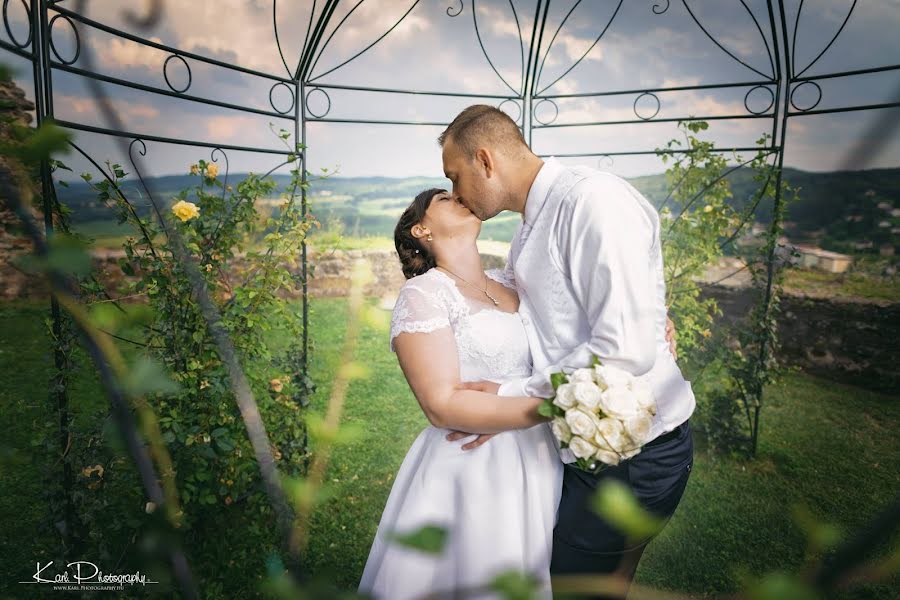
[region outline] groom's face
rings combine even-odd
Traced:
[[[489,219],[503,210],[499,203],[502,196],[496,188],[498,179],[489,177],[488,170],[482,162],[462,151],[451,139],[445,140],[442,151],[442,159],[445,176],[452,182],[453,187],[452,191],[467,208],[482,221]]]

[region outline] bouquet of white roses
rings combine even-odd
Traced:
[[[569,448],[576,458],[579,468],[594,472],[638,454],[648,439],[653,417],[656,413],[656,403],[650,385],[622,369],[602,364],[596,357],[591,367],[578,369],[568,375],[556,372],[551,378],[556,396],[544,401],[539,411],[543,416],[552,417],[551,428],[563,448]]]

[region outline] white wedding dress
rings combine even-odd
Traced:
[[[531,428],[500,433],[475,450],[463,451],[460,446],[473,438],[451,443],[444,438],[449,430],[429,426],[416,438],[399,469],[380,522],[358,589],[380,600],[401,600],[435,594],[439,597],[470,598],[495,598],[483,589],[500,573],[513,570],[533,575],[541,581],[541,597],[550,598],[549,573],[553,532],[562,484],[562,466],[549,425],[543,424]],[[450,277],[439,270],[433,269],[405,282],[393,311],[391,341],[402,332],[426,333],[451,326],[456,341],[462,381],[502,380],[531,375],[531,359],[526,333],[519,313],[507,313],[464,297]],[[443,552],[435,556],[391,542],[390,533],[405,534],[433,524],[449,531]],[[488,276],[508,286],[500,271],[490,271]]]

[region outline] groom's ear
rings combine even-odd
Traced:
[[[494,158],[491,152],[485,148],[479,148],[475,154],[475,160],[477,165],[483,170],[486,177],[490,178],[493,174],[495,167]]]

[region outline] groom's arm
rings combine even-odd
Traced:
[[[549,375],[560,370],[588,366],[595,354],[605,363],[619,367],[639,376],[653,368],[656,356],[656,273],[651,256],[658,239],[658,221],[643,210],[634,190],[620,179],[608,175],[590,178],[577,185],[562,202],[551,242],[551,259],[571,282],[573,293],[591,324],[589,340],[570,350],[559,362],[528,378],[509,381],[500,386],[499,395],[549,397],[554,395]]]

